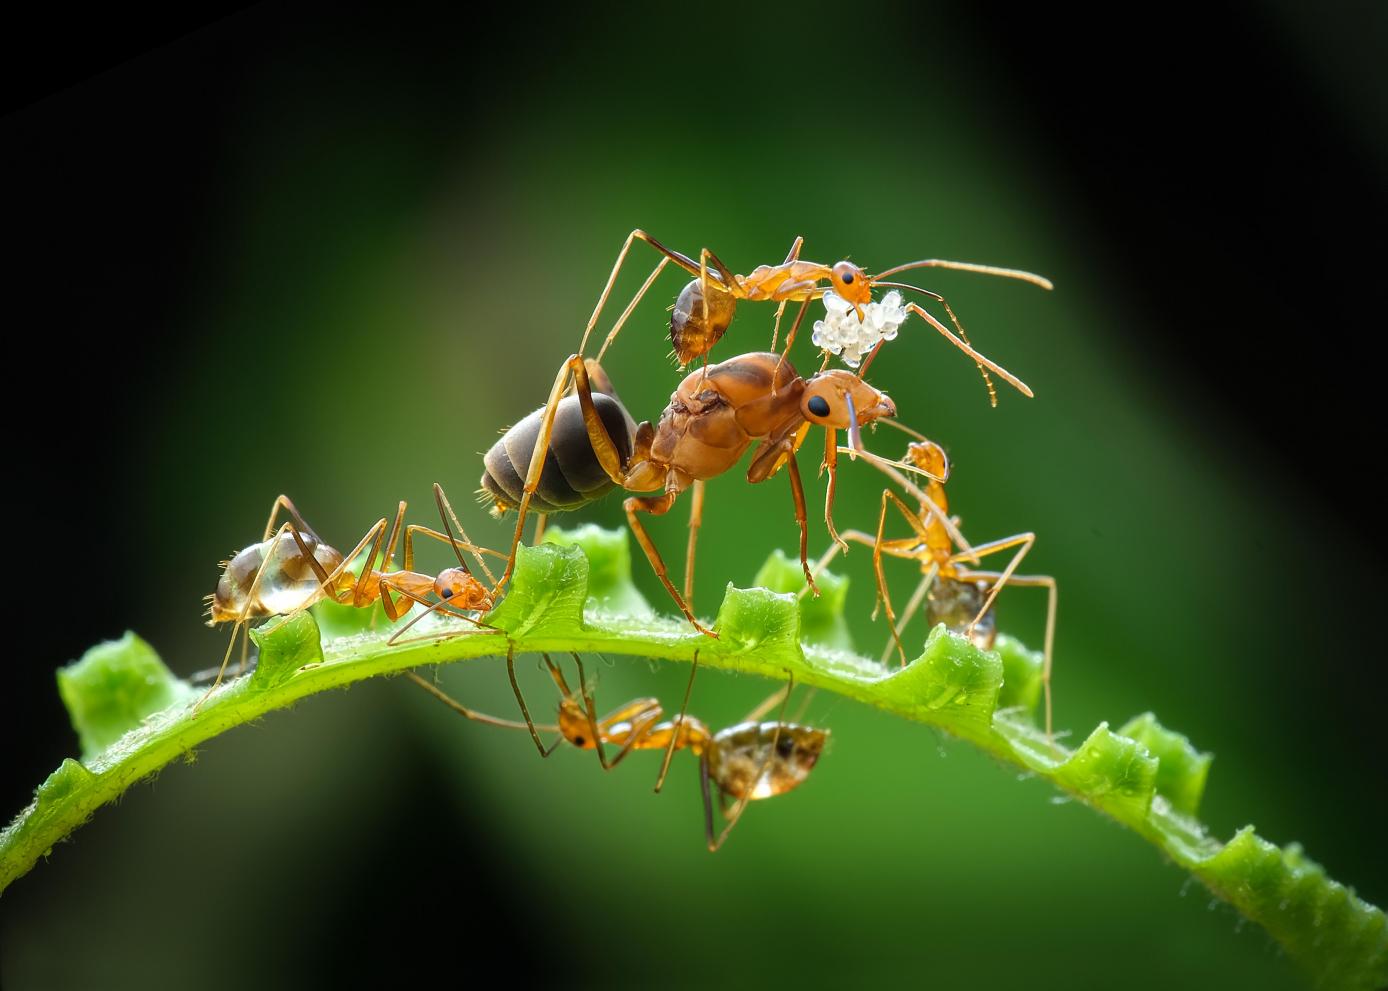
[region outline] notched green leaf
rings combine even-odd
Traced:
[[[988,729],[997,705],[1003,677],[1003,662],[996,651],[980,651],[968,638],[951,632],[939,623],[928,635],[921,655],[886,681],[899,696],[911,699],[918,708],[932,713],[928,721],[944,721],[961,726],[972,726],[975,735]]]
[[[729,583],[714,626],[720,638],[720,652],[736,666],[736,655],[756,652],[758,664],[795,670],[805,663],[800,644],[800,611],[793,594],[773,592],[765,588],[739,589]]]
[[[1148,712],[1132,719],[1118,731],[1119,735],[1137,740],[1159,761],[1156,783],[1157,792],[1167,799],[1175,809],[1191,816],[1197,813],[1213,756],[1195,749],[1186,736],[1164,728],[1152,713]]]
[[[1111,732],[1105,721],[1099,725],[1069,759],[1056,768],[1054,776],[1059,784],[1087,796],[1104,797],[1110,812],[1130,824],[1143,821],[1155,793],[1158,761],[1137,741]]]
[[[534,546],[520,545],[516,565],[504,600],[483,619],[486,624],[503,630],[512,638],[531,636],[561,637],[576,634],[583,629],[583,610],[587,596],[589,569],[588,561],[581,548],[549,542]]]
[[[853,642],[844,615],[849,579],[825,570],[815,577],[820,593],[818,597],[808,593],[798,600],[801,617],[801,638],[805,641],[840,650],[853,650]],[[753,584],[780,593],[799,594],[805,587],[805,576],[798,558],[791,558],[778,548],[770,556],[754,578]]]
[[[630,544],[627,531],[603,528],[593,524],[587,524],[571,529],[553,527],[546,529],[543,542],[565,547],[579,547],[584,553],[588,562],[587,607],[596,611],[637,618],[651,618],[654,611],[632,582]]]
[[[300,612],[291,616],[276,618],[250,632],[259,649],[259,659],[250,683],[250,691],[261,691],[283,684],[302,668],[323,663],[322,638],[318,624],[309,612]]]
[[[194,692],[187,684],[174,676],[150,645],[128,630],[120,640],[106,641],[91,648],[80,659],[57,672],[59,692],[80,740],[84,759],[90,760],[126,733],[140,726],[144,718],[191,696]]]
[[[1005,634],[998,634],[994,646],[1003,664],[1003,680],[998,699],[998,708],[1020,708],[1029,712],[1035,710],[1042,694],[1042,676],[1044,657],[1043,652],[1030,650],[1018,640]]]

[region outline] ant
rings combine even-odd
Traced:
[[[682,709],[673,721],[660,722],[664,710],[656,698],[635,699],[599,720],[581,658],[574,652],[580,685],[578,694],[571,690],[560,667],[546,654],[541,655],[560,694],[557,727],[535,725],[514,675],[514,647],[508,650],[508,673],[526,723],[499,719],[466,708],[430,682],[411,672],[410,678],[460,715],[492,725],[528,729],[541,758],[548,758],[564,741],[578,749],[595,751],[604,770],[612,770],[633,751],[659,749],[665,753],[654,791],[661,791],[675,750],[688,750],[699,759],[706,840],[710,853],[719,850],[751,801],[781,795],[800,785],[814,768],[827,742],[829,731],[784,722],[793,681],[760,705],[742,722],[713,734],[703,722],[686,713],[698,660],[696,651]],[[724,822],[722,831],[715,831],[711,784],[717,785]],[[775,723],[758,721],[779,701],[782,708]],[[547,746],[540,740],[539,731],[558,730],[557,738]],[[620,748],[609,757],[606,747]]]
[[[627,498],[623,505],[629,524],[657,576],[687,619],[704,635],[718,636],[696,620],[690,605],[696,541],[702,518],[704,481],[728,472],[755,443],[746,477],[749,483],[762,482],[787,467],[800,537],[800,559],[809,587],[818,595],[809,566],[807,512],[796,452],[813,424],[826,428],[824,464],[830,475],[825,507],[825,523],[837,541],[832,515],[836,478],[838,430],[847,430],[850,456],[883,462],[862,447],[861,425],[897,415],[889,397],[846,370],[828,370],[804,379],[777,353],[748,353],[688,374],[677,388],[655,426],[635,423],[616,396],[601,366],[578,353],[564,361],[546,404],[509,429],[484,457],[483,496],[493,501],[493,515],[500,516],[515,506],[518,517],[505,571],[493,591],[506,583],[512,573],[526,515],[532,504],[541,512],[569,511],[596,499],[616,485],[630,492],[661,492],[657,496]],[[684,595],[670,581],[665,564],[637,515],[668,513],[681,491],[693,487]]]
[[[418,602],[477,623],[465,613],[490,609],[494,600],[488,588],[470,573],[459,548],[471,551],[490,581],[493,577],[481,554],[503,555],[471,544],[464,532],[461,540],[414,523],[404,527],[404,570],[391,570],[407,504],[401,500],[387,539],[387,518],[379,519],[346,556],[322,540],[302,516],[288,496],[280,494],[274,502],[262,540],[243,549],[222,565],[224,569],[215,592],[206,597],[210,626],[232,621],[232,634],[216,679],[199,704],[221,684],[239,632],[252,620],[296,613],[324,600],[360,608],[380,602],[389,620],[397,621]],[[460,566],[447,568],[434,577],[414,572],[414,537],[421,534],[451,544]],[[440,486],[434,486],[441,517],[445,507],[452,513]],[[274,528],[281,509],[293,518]],[[369,547],[365,560],[354,571],[353,562]],[[374,566],[385,544],[381,571]],[[431,606],[427,597],[432,592],[439,600]],[[243,640],[242,663],[245,667],[246,644]]]
[[[671,312],[670,336],[680,368],[709,352],[730,326],[738,300],[777,301],[771,348],[775,350],[782,317],[789,301],[802,303],[787,337],[782,359],[788,354],[811,301],[832,292],[851,304],[860,320],[874,287],[893,288],[918,293],[942,304],[955,330],[951,330],[915,302],[906,305],[974,361],[982,374],[994,407],[998,399],[988,372],[992,371],[1028,397],[1034,395],[1026,384],[975,350],[954,311],[942,295],[923,288],[886,280],[904,272],[925,268],[947,269],[1021,280],[1051,291],[1053,284],[1044,277],[1021,270],[939,259],[923,259],[890,268],[874,276],[846,259],[832,265],[799,260],[804,238],[797,235],[784,261],[777,265],[760,265],[745,277],[734,274],[710,249],[702,248],[697,262],[682,253],[669,249],[639,228],[627,236],[583,336],[584,345],[595,326],[633,242],[643,241],[663,256],[613,326],[596,358],[600,361],[637,304],[670,261],[696,277],[681,292]]]
[[[884,606],[891,633],[884,658],[894,642],[903,667],[906,660],[882,564],[883,555],[918,561],[923,575],[903,614],[907,623],[925,600],[925,615],[931,627],[942,622],[951,631],[965,635],[982,649],[992,649],[996,636],[996,619],[991,607],[1003,586],[1047,588],[1048,600],[1042,676],[1045,704],[1045,724],[1048,741],[1053,739],[1051,677],[1058,585],[1051,575],[1016,575],[1016,570],[1035,543],[1036,535],[1030,531],[971,547],[955,539],[944,522],[959,523],[950,517],[944,485],[951,470],[943,447],[923,437],[909,444],[906,459],[933,476],[923,493],[904,479],[899,479],[921,502],[915,513],[890,489],[883,490],[876,534],[853,530],[843,532],[842,538],[872,547],[878,600]],[[889,502],[915,531],[911,538],[883,539]],[[1016,547],[1015,553],[1003,571],[981,571],[962,565]],[[837,543],[815,564],[816,573],[829,563],[842,547]]]

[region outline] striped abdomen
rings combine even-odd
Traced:
[[[578,398],[570,394],[558,403],[543,471],[530,504],[531,510],[547,513],[571,511],[601,497],[614,487],[593,451],[583,420]],[[519,504],[544,411],[543,406],[510,428],[484,456],[483,491],[494,500],[493,514],[500,515]],[[637,425],[619,401],[606,394],[593,392],[594,405],[616,447],[624,468],[630,459]]]

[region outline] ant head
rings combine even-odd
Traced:
[[[871,282],[863,269],[844,259],[833,266],[830,273],[830,281],[834,292],[848,302],[858,305],[864,305],[871,301],[870,293]]]
[[[489,600],[486,590],[470,573],[461,568],[447,568],[440,572],[434,582],[434,591],[440,601],[464,610],[469,610],[489,606]]]
[[[950,473],[950,462],[944,449],[935,442],[927,440],[909,443],[905,460],[915,465],[941,482],[947,481]]]
[[[809,776],[827,743],[828,731],[790,724],[767,723],[743,724],[720,732],[715,738],[719,752],[716,774],[719,787],[733,797],[755,799],[772,797],[793,790]]]
[[[558,717],[558,727],[561,734],[570,744],[579,749],[595,749],[597,741],[593,740],[587,715],[579,701],[567,695],[559,702]]]
[[[896,417],[896,409],[889,397],[850,372],[839,369],[819,373],[807,381],[800,403],[801,414],[811,423],[837,429],[850,429],[883,417]]]

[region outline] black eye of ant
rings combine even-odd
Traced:
[[[852,284],[854,280],[854,277],[852,273],[844,273],[842,276],[842,282],[845,284]]]
[[[829,415],[830,409],[828,402],[821,396],[813,396],[808,400],[807,407],[810,413],[816,416],[824,417]]]
[[[789,737],[783,736],[778,741],[776,747],[777,754],[783,759],[788,759],[792,754],[794,745],[792,740]]]
[[[447,599],[451,598],[455,592],[450,588],[444,588],[441,593],[442,598]]]

